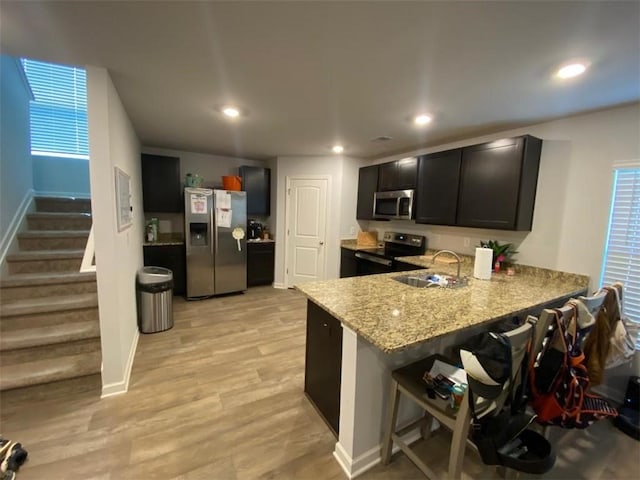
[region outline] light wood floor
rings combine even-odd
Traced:
[[[29,461],[19,470],[18,479],[186,479],[237,480],[250,479],[346,479],[332,455],[335,439],[303,394],[305,323],[305,300],[298,292],[261,287],[249,290],[246,294],[193,302],[175,299],[175,327],[168,332],[141,336],[127,394],[99,400],[99,378],[91,377],[50,388],[40,387],[2,394],[0,429],[2,436],[22,442],[29,452]],[[640,469],[639,444],[602,422],[583,432],[559,432],[557,467],[545,478],[634,478]],[[396,455],[388,467],[378,466],[360,478],[369,480],[421,478],[418,470],[402,455]],[[448,433],[442,432],[418,446],[436,472],[444,476],[447,467]],[[468,454],[464,466],[464,478],[491,478],[494,469],[482,465],[472,452]]]

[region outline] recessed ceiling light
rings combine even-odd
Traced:
[[[231,118],[235,118],[239,116],[240,115],[240,111],[236,108],[232,106],[223,107],[222,112],[225,115]]]
[[[432,116],[425,114],[419,114],[421,115],[417,115],[414,119],[414,123],[417,125],[421,126],[429,124],[432,120]]]
[[[341,145],[335,145],[332,147],[332,151],[337,154],[339,154],[343,152],[344,151],[344,147]]]
[[[557,71],[556,76],[562,79],[566,79],[571,78],[578,76],[582,74],[586,71],[587,67],[586,63],[572,63],[563,66]]]

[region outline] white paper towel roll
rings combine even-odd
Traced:
[[[483,248],[480,247],[476,248],[474,268],[474,277],[478,279],[482,279],[486,280],[491,278],[492,262],[493,254],[493,250],[489,248]]]

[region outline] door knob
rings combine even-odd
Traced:
[[[321,241],[319,243],[320,246],[324,245],[324,243],[325,242]]]

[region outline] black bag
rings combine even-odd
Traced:
[[[516,376],[512,372],[510,340],[501,334],[486,333],[480,337],[472,340],[471,344],[463,348],[472,354],[465,354],[473,371],[467,370],[467,363],[463,360],[469,384],[469,407],[473,420],[471,436],[479,451],[483,463],[490,465],[500,465],[519,471],[536,474],[544,473],[551,469],[555,462],[555,453],[547,439],[537,433],[527,429],[537,416],[524,413],[525,403],[522,389],[517,389],[514,396],[514,385]],[[509,390],[507,394],[510,408],[488,414],[479,419],[475,410],[474,393],[488,399],[495,399],[503,392],[504,384],[510,379]],[[523,385],[527,384],[527,355],[524,357],[521,380]],[[491,382],[490,386],[483,383],[482,378]]]

